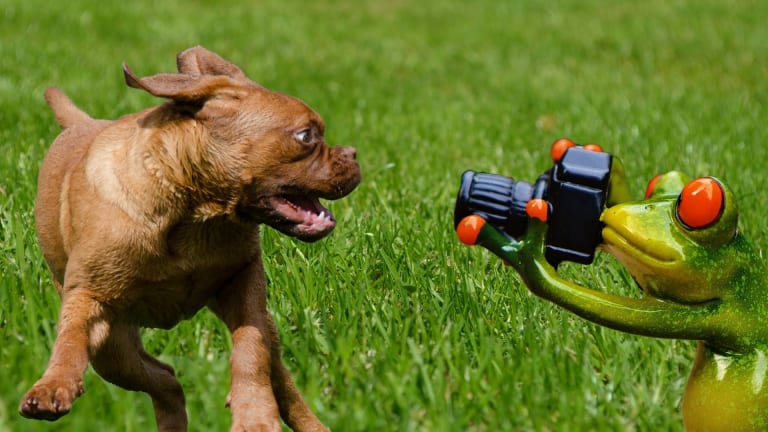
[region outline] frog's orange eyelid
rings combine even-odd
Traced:
[[[722,186],[716,179],[709,177],[704,177],[692,181],[685,186],[679,196],[677,206],[677,216],[680,222],[690,229],[699,229],[708,227],[718,221],[723,212],[724,206],[724,191]]]
[[[650,198],[653,193],[658,182],[663,176],[663,174],[659,174],[655,176],[649,181],[649,182],[646,189],[645,196],[646,199]]]

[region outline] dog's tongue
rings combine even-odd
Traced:
[[[335,219],[332,214],[328,209],[321,205],[318,199],[310,196],[298,195],[286,195],[276,199],[274,207],[279,214],[288,221],[296,224],[297,234],[316,235],[321,235],[331,231],[335,226]]]

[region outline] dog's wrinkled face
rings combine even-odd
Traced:
[[[248,217],[268,225],[284,233],[306,241],[318,240],[331,232],[336,223],[333,213],[321,204],[320,199],[334,200],[346,196],[360,183],[361,175],[354,147],[329,147],[324,140],[324,123],[318,115],[298,99],[271,92],[246,98],[242,103],[263,105],[265,99],[269,100],[268,109],[262,111],[268,119],[263,119],[257,114],[247,123],[253,130],[243,131],[249,148],[243,174],[246,179],[245,196],[239,211]],[[247,110],[249,114],[260,110]],[[267,92],[261,88],[256,92]],[[264,125],[253,128],[255,124]]]
[[[348,194],[360,183],[361,175],[354,147],[329,147],[324,140],[325,125],[320,116],[299,99],[266,89],[249,80],[239,68],[210,52],[203,50],[189,50],[178,57],[179,74],[160,74],[140,79],[124,65],[127,85],[145,90],[154,95],[171,99],[179,113],[192,116],[200,123],[219,153],[216,169],[226,172],[225,176],[238,187],[236,213],[242,219],[265,224],[304,241],[313,241],[323,238],[334,229],[336,222],[331,212],[320,203],[320,199],[335,200]]]

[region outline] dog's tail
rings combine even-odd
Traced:
[[[67,96],[63,91],[55,87],[49,87],[45,92],[45,98],[52,110],[58,123],[63,130],[76,124],[92,120],[88,114],[78,108]]]

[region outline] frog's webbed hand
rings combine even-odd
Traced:
[[[461,220],[456,229],[458,237],[462,243],[472,246],[479,245],[489,250],[514,267],[516,267],[519,260],[518,253],[522,244],[513,238],[506,235],[488,223],[481,217],[477,215],[470,215]]]
[[[528,281],[543,280],[546,276],[546,269],[551,267],[547,262],[545,256],[545,240],[547,227],[546,223],[534,218],[529,219],[528,225],[524,238],[520,241],[514,239],[486,222],[481,216],[471,215],[462,220],[457,227],[457,233],[461,241],[468,245],[480,245],[492,252],[503,260],[508,265],[514,268],[535,294],[539,294],[534,288],[540,284],[529,285]]]
[[[525,234],[520,244],[517,254],[518,260],[512,264],[524,280],[535,277],[540,277],[542,269],[550,266],[545,257],[547,225],[546,223],[536,218],[529,218]]]

